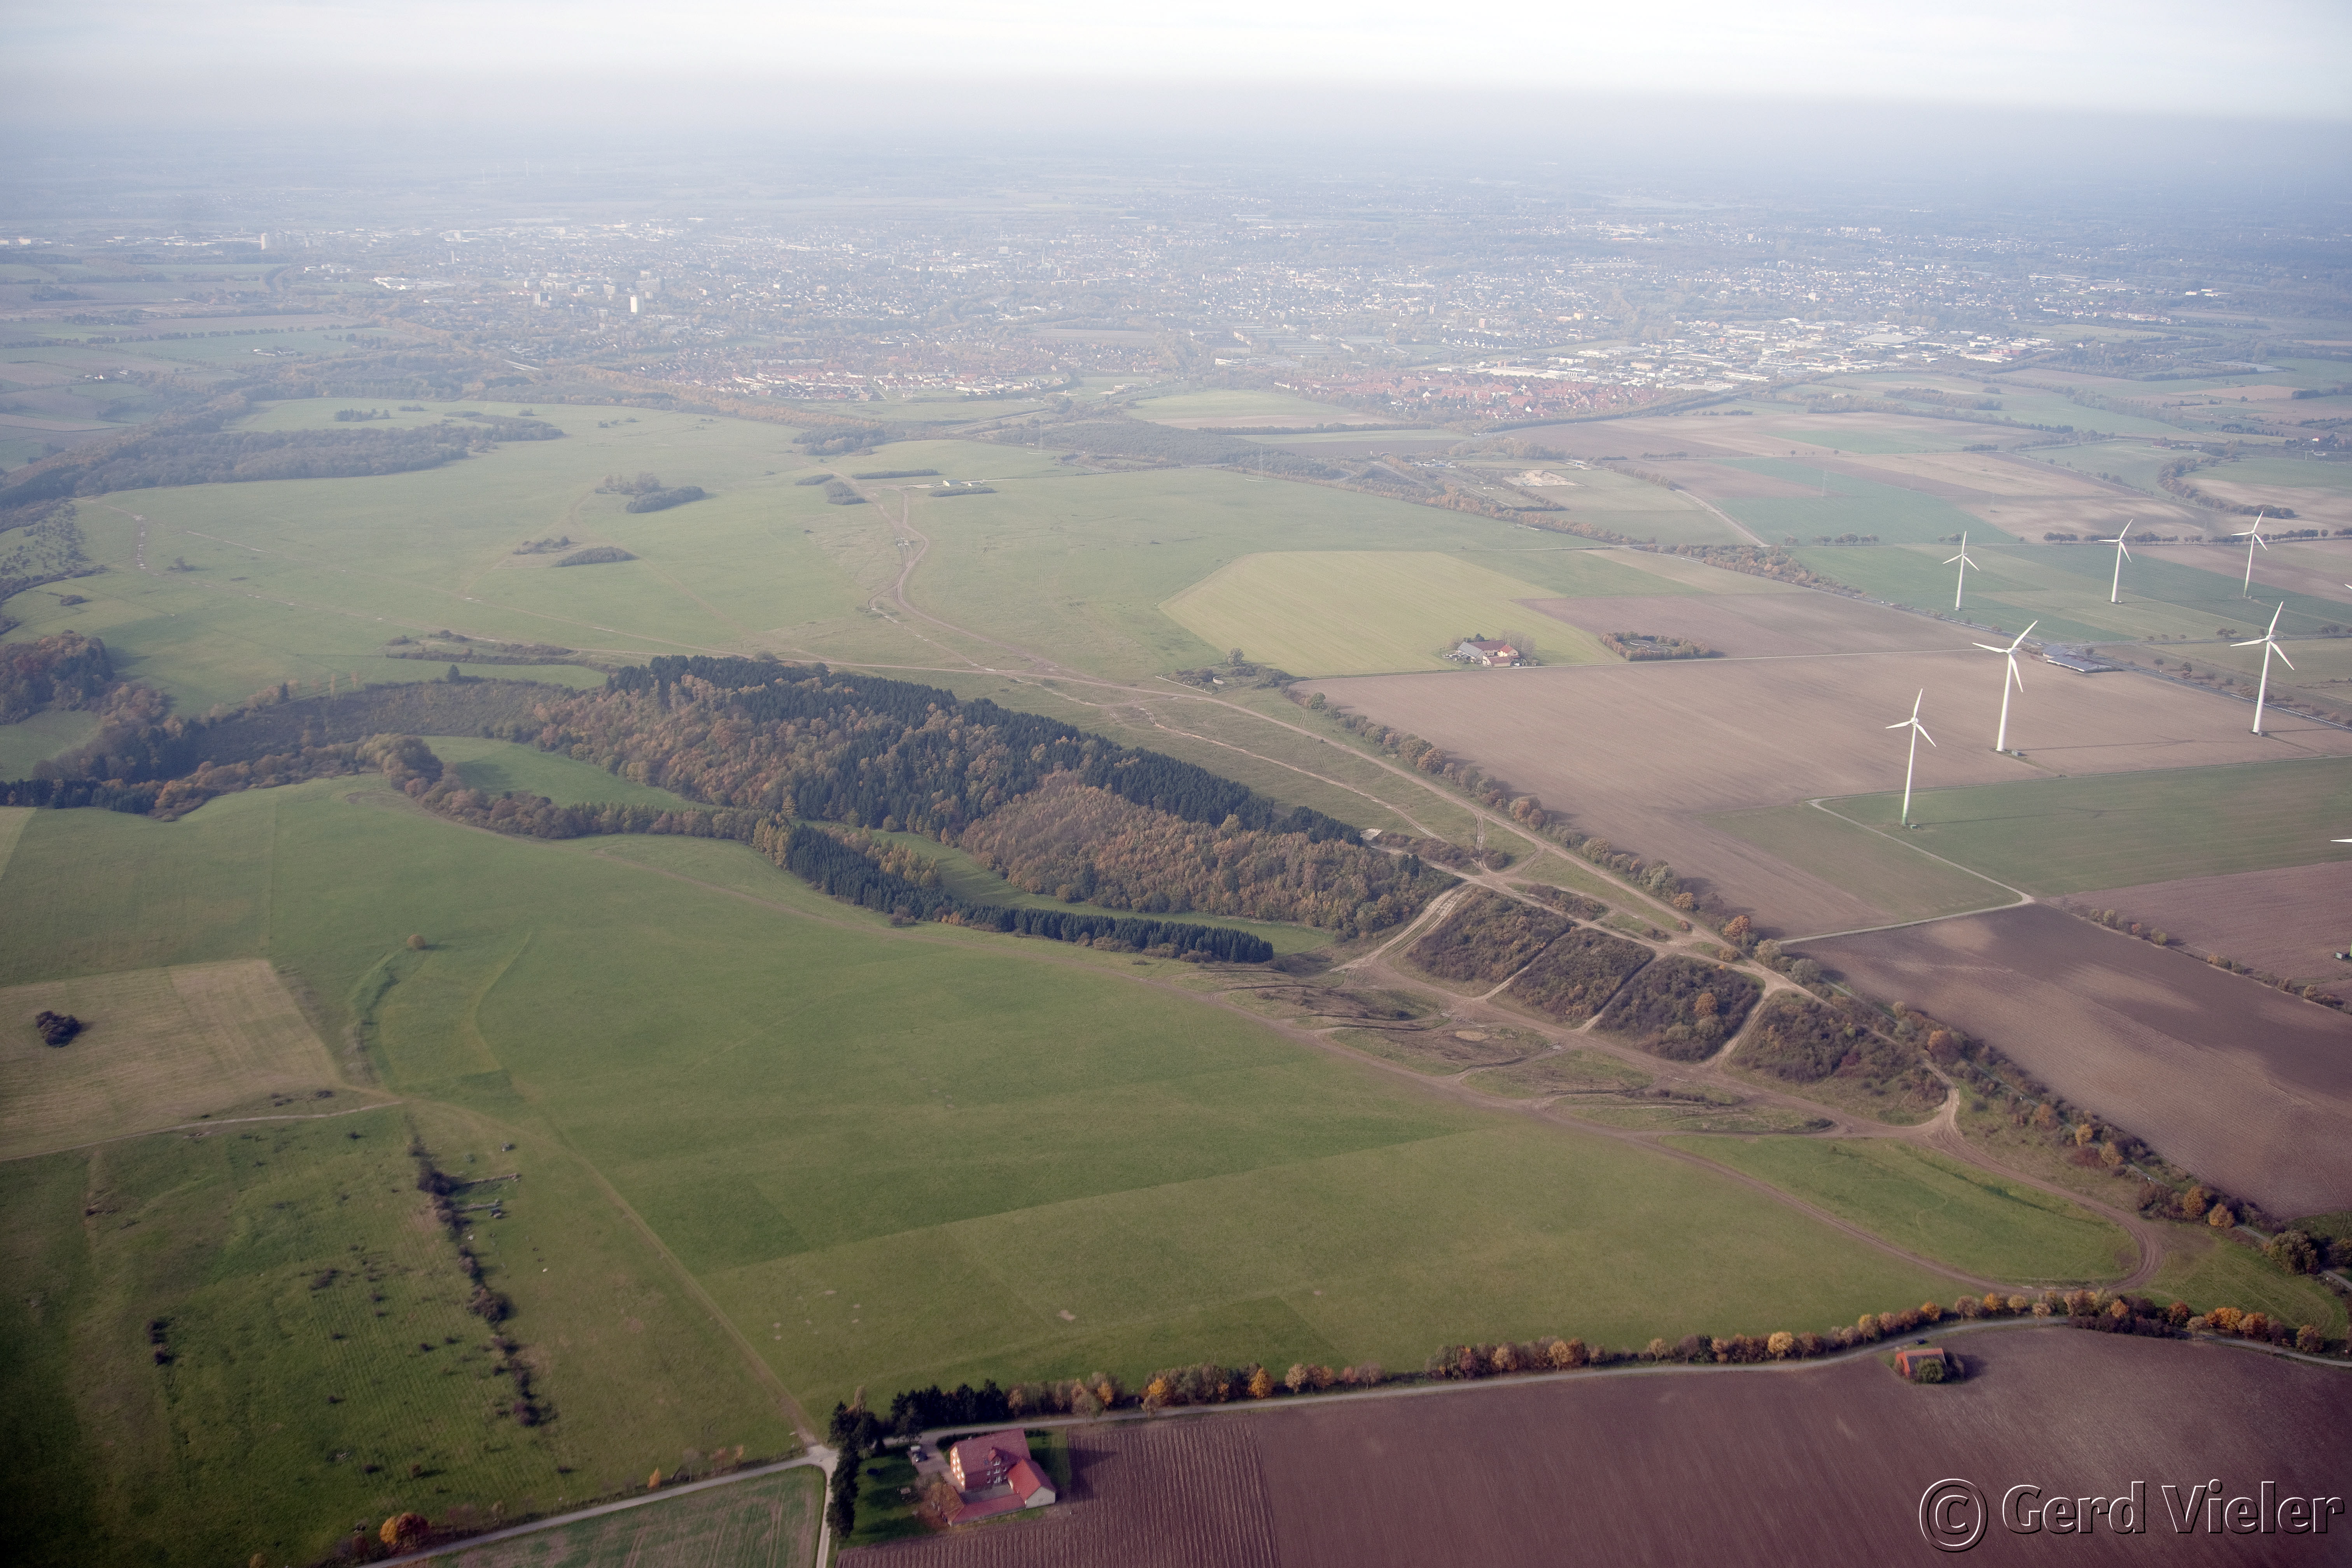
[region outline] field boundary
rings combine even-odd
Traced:
[[[1963,1333],[2042,1330],[2066,1332],[2097,1331],[2073,1329],[2067,1320],[2024,1317],[1958,1323],[1890,1336],[1870,1344],[1809,1358],[1751,1363],[1648,1363],[1464,1379],[1403,1381],[1374,1389],[1280,1399],[1107,1412],[1097,1416],[1024,1416],[1020,1425],[1037,1427],[1070,1427],[1241,1413],[1266,1413],[1382,1399],[1418,1397],[1586,1379],[1644,1376],[1770,1374],[1793,1373],[1892,1352],[1905,1342],[1938,1339]],[[2341,1373],[2352,1373],[2352,1363],[2214,1334],[2182,1334],[2184,1342],[2215,1345],[2304,1363]],[[930,1444],[960,1433],[983,1433],[1003,1428],[1004,1423],[976,1423],[925,1429],[920,1440]]]
[[[407,1102],[398,1098],[332,1111],[304,1115],[263,1115],[215,1119],[181,1123],[114,1136],[61,1149],[0,1159],[0,1164],[100,1147],[115,1142],[185,1131],[200,1131],[228,1126],[261,1122],[326,1120],[393,1108]]]
[[[837,1457],[832,1449],[820,1447],[801,1458],[764,1465],[617,1500],[481,1534],[464,1537],[420,1551],[380,1560],[381,1568],[427,1562],[499,1542],[704,1491],[779,1474],[799,1468],[817,1468],[830,1479]],[[830,1542],[829,1521],[821,1518],[819,1541],[813,1563],[819,1568],[825,1563]]]
[[[1863,928],[1780,939],[1784,945],[1914,927],[2029,905],[2041,901],[2032,895],[1977,870],[1862,823],[1822,804],[1826,800],[1848,797],[1813,797],[1805,803],[1830,816],[2015,895],[2008,903]]]

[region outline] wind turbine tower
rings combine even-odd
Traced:
[[[2017,664],[2016,653],[2039,620],[2032,623],[2005,648],[1980,643],[1973,646],[2005,656],[2006,667],[2002,686],[2003,692],[1996,746],[1998,752],[2006,752],[2006,726],[2012,687],[2021,692],[2022,685]]]
[[[2262,645],[2265,650],[2252,732],[2257,735],[2263,734],[2262,723],[2271,658],[2274,653],[2291,670],[2294,668],[2275,641],[2275,630],[2284,608],[2283,602],[2274,611],[2272,621],[2263,637],[2231,645],[2240,647]]]
[[[2119,604],[2120,569],[2123,563],[2129,558],[2126,542],[2132,521],[2128,520],[2124,528],[2115,539],[2102,540],[2098,542],[2114,544],[2118,549],[2111,591],[2111,604]]]
[[[1976,563],[1969,557],[1967,551],[1967,533],[1965,530],[1960,538],[1959,554],[1947,560],[1944,564],[1958,564],[1959,570],[1956,585],[1955,612],[1960,611],[1964,589],[1966,571],[1976,567]]]
[[[1914,711],[1906,720],[1886,726],[1888,730],[1906,729],[1910,730],[1909,749],[1902,810],[1902,825],[1907,828],[1916,763],[1916,745],[1920,738],[1927,738],[1931,746],[1936,744],[1925,730],[1919,720],[1919,712],[1924,695],[1923,688],[1915,699]]]
[[[2267,552],[2267,544],[2259,532],[2260,522],[2266,517],[2266,512],[2258,513],[2257,523],[2248,530],[2237,531],[2232,537],[2247,537],[2250,541],[2242,591],[2245,596],[2251,597],[2251,571],[2257,545]]]

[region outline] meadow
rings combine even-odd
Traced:
[[[1450,668],[1444,654],[1465,637],[1517,636],[1533,640],[1531,651],[1545,663],[1593,663],[1613,658],[1591,636],[1530,613],[1524,601],[1550,596],[1546,589],[1454,556],[1423,552],[1327,551],[1260,553],[1244,556],[1166,602],[1163,611],[1211,647],[1228,646],[1295,674],[1358,674]],[[1643,574],[1586,552],[1570,562],[1589,593],[1637,592],[1648,584]]]
[[[1969,549],[1979,568],[1969,574],[1963,612],[1969,621],[2020,633],[2032,623],[2037,642],[2095,642],[2168,638],[2211,642],[2222,626],[2243,637],[2258,636],[2273,607],[2283,603],[2282,640],[2352,618],[2342,602],[2257,585],[2252,600],[2240,591],[2242,549],[2140,545],[2123,566],[2121,604],[2109,604],[2116,562],[2112,547],[2084,545],[2003,548],[1986,543],[1972,531]],[[1873,549],[1809,547],[1790,552],[1814,571],[1884,601],[1948,615],[1958,567],[1944,564],[1952,546]]]
[[[814,1563],[824,1500],[823,1476],[814,1468],[796,1468],[769,1477],[652,1501],[625,1510],[446,1554],[448,1568],[603,1568],[608,1564],[658,1563],[667,1568],[775,1568]]]
[[[401,1509],[489,1521],[624,1488],[688,1450],[739,1442],[772,1453],[791,1433],[698,1311],[553,1141],[447,1111],[415,1106],[141,1140],[1,1164],[10,1278],[22,1283],[1,1319],[11,1468],[12,1555],[28,1563],[310,1561]],[[552,1418],[526,1428],[507,1411],[519,1391],[465,1303],[469,1286],[447,1235],[420,1219],[411,1135],[463,1174],[523,1170],[500,1218],[473,1218],[470,1245],[519,1310],[505,1331],[527,1339],[533,1393]]]
[[[2082,777],[2066,777],[1918,792],[1912,802],[1913,831],[1906,842],[2039,895],[2053,896],[2092,889],[2352,858],[2352,848],[2329,844],[2352,816],[2352,761],[2317,759]],[[1899,812],[1899,795],[1883,795],[1826,801],[1831,809],[1874,828],[1892,828]]]
[[[109,885],[108,861],[131,858],[157,878],[216,812],[265,837],[217,876],[267,898],[236,929],[312,984],[329,1034],[357,1026],[382,1084],[411,1105],[444,1108],[532,1148],[577,1155],[619,1212],[638,1221],[808,1408],[823,1409],[855,1387],[1118,1371],[1205,1357],[1410,1363],[1447,1335],[1579,1331],[1619,1339],[1765,1316],[1758,1302],[1826,1321],[1858,1298],[1916,1296],[1937,1282],[1705,1173],[1600,1141],[1433,1101],[1175,989],[1135,986],[1185,967],[930,928],[908,932],[822,899],[736,845],[707,840],[528,843],[430,820],[373,782],[343,779],[224,798],[171,827],[102,813],[43,814],[0,880],[0,945],[24,968],[70,965],[89,951],[71,922],[24,914],[19,887],[46,885],[64,857]],[[1655,1246],[1675,1214],[1723,1215],[1725,1239],[1704,1258]],[[515,1332],[530,1344],[543,1336],[526,1301]]]
[[[1702,820],[1789,865],[1804,868],[1877,907],[1889,921],[1925,920],[2015,902],[2014,894],[1983,877],[1918,853],[1905,840],[1863,829],[1807,802],[1751,811],[1711,816]]]
[[[2096,1283],[2118,1278],[2137,1252],[2121,1228],[2062,1198],[1961,1164],[1915,1145],[1886,1140],[1677,1138],[1671,1143],[1759,1177],[1905,1248],[1980,1278],[2018,1285]]]
[[[1801,460],[1770,458],[1727,458],[1722,465],[1817,492],[1795,498],[1720,498],[1716,503],[1772,543],[1792,535],[1800,542],[1852,532],[1895,543],[1930,542],[1970,531],[1973,537],[2006,540],[2009,536],[1943,499],[1841,471],[1833,475]]]

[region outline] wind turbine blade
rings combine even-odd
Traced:
[[[1937,745],[1931,735],[1920,725],[1915,725],[1920,737],[1927,740],[1931,746]]]
[[[2274,610],[2274,614],[2266,636],[2274,636],[2276,626],[2284,608],[2283,601]]]
[[[2018,690],[2022,691],[2022,682],[2014,656],[2011,655],[2008,661],[2008,679],[2014,682]]]
[[[1908,727],[1912,721],[1906,720],[1883,727],[1888,730],[1900,729]]]
[[[2268,651],[2276,653],[2279,658],[2291,669],[2294,668],[2291,660],[2275,643],[2268,643]]]
[[[2232,644],[2231,647],[2240,647],[2261,645],[2270,640],[2266,637],[2260,637]]]
[[[1992,651],[1998,653],[2008,653],[2010,649],[1980,643],[1975,643],[1971,645],[1988,651]]]
[[[2038,619],[2030,622],[2028,626],[2023,631],[2020,633],[2012,645],[2012,650],[2022,644],[2026,637],[2038,624]]]

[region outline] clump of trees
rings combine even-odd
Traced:
[[[26,642],[0,644],[0,723],[14,723],[42,710],[96,708],[117,680],[110,658],[103,641],[69,631]]]
[[[1571,927],[1569,921],[1504,895],[1480,888],[1466,895],[1436,928],[1414,942],[1407,953],[1412,962],[1427,972],[1444,979],[1499,983],[1524,966]]]
[[[1870,1092],[1892,1096],[1900,1103],[1927,1109],[1941,1102],[1946,1092],[1942,1080],[1929,1069],[1916,1044],[1893,1038],[1878,1028],[1879,1016],[1865,1005],[1849,997],[1828,1002],[1783,991],[1766,1001],[1738,1059],[1743,1064],[1792,1084],[1818,1083],[1834,1077],[1853,1082]]]
[[[1590,921],[1599,921],[1608,913],[1608,906],[1599,901],[1549,884],[1524,882],[1514,883],[1516,889],[1576,919]]]
[[[558,568],[624,562],[636,559],[632,552],[615,546],[593,546],[570,552],[560,557],[552,565]]]
[[[1598,638],[1604,647],[1632,662],[1696,659],[1720,657],[1719,651],[1694,639],[1626,632],[1602,632]]]
[[[866,498],[847,482],[835,478],[824,481],[824,493],[827,503],[836,505],[848,505],[866,504]]]
[[[1120,918],[1073,910],[1021,909],[970,902],[934,885],[927,887],[886,868],[867,848],[815,827],[777,822],[761,822],[750,837],[753,847],[828,895],[888,914],[899,921],[929,921],[1080,943],[1097,948],[1226,962],[1264,963],[1273,956],[1272,945],[1253,934],[1226,928],[1151,919]]]
[[[63,1047],[82,1031],[84,1025],[76,1016],[43,1009],[35,1016],[35,1026],[44,1044],[53,1047]]]
[[[513,550],[512,553],[519,555],[551,553],[570,549],[573,543],[569,534],[557,537],[544,538],[520,545]]]
[[[960,841],[976,858],[1027,890],[1153,914],[1191,912],[1291,921],[1355,934],[1385,929],[1409,918],[1452,879],[1360,846],[1328,837],[1318,842],[1307,833],[1244,827],[1236,815],[1213,826],[1158,811],[1063,772],[965,829]]]
[[[1651,948],[1590,927],[1577,927],[1552,943],[1510,986],[1511,994],[1564,1022],[1579,1022],[1600,1012],[1620,987],[1654,957]]]
[[[632,513],[646,513],[672,508],[703,499],[707,493],[700,486],[688,485],[654,490],[637,495],[625,505],[624,510]]]
[[[1710,1057],[1737,1032],[1763,991],[1755,980],[1720,964],[1682,955],[1656,959],[1626,983],[1602,1011],[1599,1027],[1633,1036],[1638,1047],[1669,1059],[1694,1062]]]

